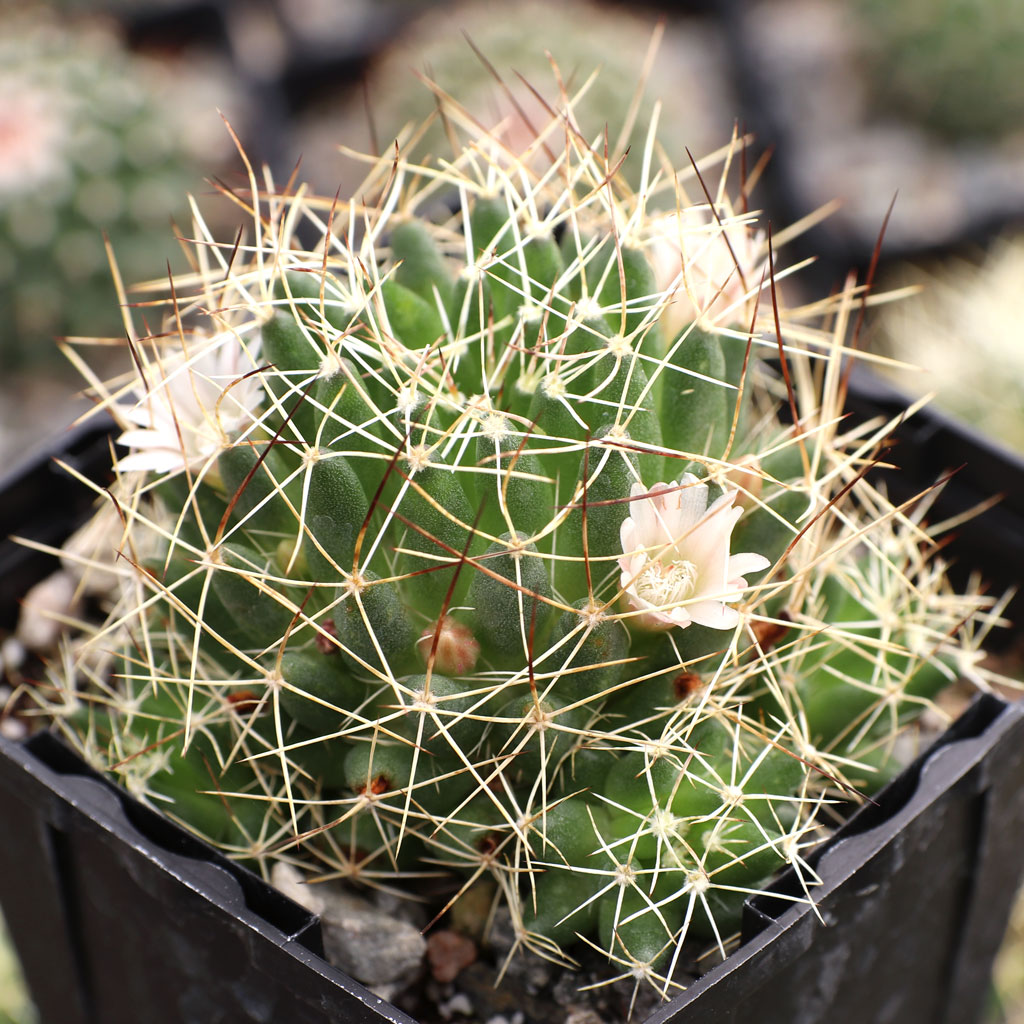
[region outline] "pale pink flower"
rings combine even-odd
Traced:
[[[688,207],[678,212],[653,218],[650,225],[648,255],[659,290],[676,292],[661,317],[668,337],[674,340],[685,327],[696,320],[703,328],[739,325],[747,329],[753,308],[752,302],[759,289],[765,260],[763,235],[752,231],[748,224],[723,215],[721,225],[704,207]]]
[[[70,126],[60,110],[55,97],[27,82],[19,81],[16,75],[0,77],[0,96],[5,97],[0,107],[0,194],[8,197],[31,190],[40,190],[51,180],[59,177],[66,160],[64,152],[70,135]]]
[[[768,568],[770,561],[757,553],[730,554],[731,533],[743,510],[734,504],[737,492],[726,492],[708,507],[708,487],[691,474],[684,474],[677,486],[658,482],[648,489],[639,481],[631,487],[630,514],[619,529],[623,554],[618,560],[621,573],[620,582],[628,608],[641,613],[628,621],[644,629],[659,631],[695,623],[717,629],[730,629],[739,622],[739,613],[728,604],[738,601],[747,585],[744,575]]]
[[[116,463],[120,472],[139,471],[168,474],[196,468],[223,448],[233,433],[252,424],[263,394],[258,375],[247,376],[256,366],[253,348],[244,346],[236,333],[225,331],[211,337],[193,335],[188,338],[188,348],[163,351],[142,369],[144,388],[137,402],[131,405],[117,404],[113,410],[118,419],[134,425],[119,436],[118,443],[133,450]]]

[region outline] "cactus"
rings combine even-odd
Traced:
[[[575,941],[603,948],[613,974],[652,982],[665,996],[679,988],[685,938],[724,948],[737,930],[742,900],[788,863],[813,883],[800,852],[825,831],[821,807],[836,793],[870,792],[895,769],[895,737],[958,673],[982,679],[976,648],[992,618],[990,599],[953,593],[922,516],[892,505],[864,474],[890,424],[845,425],[840,359],[855,291],[803,311],[774,310],[776,269],[753,216],[733,210],[722,182],[655,170],[651,148],[634,156],[646,171],[634,192],[571,121],[567,96],[548,133],[562,140],[542,172],[476,128],[455,160],[436,165],[405,152],[374,162],[358,198],[342,202],[253,190],[249,236],[220,245],[197,225],[197,273],[177,283],[161,333],[130,339],[141,380],[97,389],[125,429],[115,488],[119,586],[105,624],[80,642],[79,669],[55,680],[54,725],[139,794],[261,872],[282,856],[317,874],[360,880],[448,872],[453,900],[486,874],[511,912],[518,945],[568,963]]]
[[[518,152],[532,144],[538,161],[561,147],[560,138],[544,136],[558,93],[550,74],[555,61],[576,92],[573,116],[596,131],[607,125],[609,150],[613,163],[629,149],[643,150],[656,100],[672,97],[671,117],[661,116],[657,143],[673,163],[686,162],[686,149],[703,154],[719,144],[738,107],[733,86],[719,56],[722,44],[717,27],[705,19],[668,20],[654,30],[646,12],[584,0],[564,0],[556,5],[537,0],[521,2],[515,18],[495,18],[487,5],[474,0],[453,0],[447,4],[423,4],[415,17],[403,19],[367,69],[367,92],[373,99],[371,118],[360,98],[349,95],[302,118],[297,127],[302,143],[304,171],[314,184],[334,194],[339,170],[334,141],[340,119],[348,146],[369,149],[386,145],[392,138],[415,139],[419,151],[450,154],[447,118],[471,118],[488,125],[495,137]],[[635,188],[641,176],[640,160],[628,160],[619,170]],[[415,73],[427,72],[432,88],[416,88]],[[536,25],[545,25],[544,46],[538,46]],[[438,92],[445,96],[444,117],[438,117]],[[521,87],[525,78],[537,92]],[[345,179],[355,187],[358,173]]]
[[[12,4],[0,11],[0,90],[5,95],[0,115],[0,357],[8,368],[54,360],[53,334],[122,334],[117,296],[103,239],[106,233],[122,261],[139,276],[166,277],[168,261],[181,269],[187,265],[169,228],[171,219],[189,215],[184,191],[201,183],[200,166],[225,157],[224,146],[210,147],[181,109],[186,95],[156,63],[131,54],[106,22],[94,17],[67,23],[42,5]],[[214,86],[210,74],[198,67],[189,69],[188,80]],[[220,88],[220,104],[234,105]]]

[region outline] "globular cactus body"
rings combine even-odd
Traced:
[[[786,424],[776,411],[786,390],[762,362],[760,329],[746,333],[766,268],[729,266],[704,306],[693,305],[697,269],[683,250],[666,280],[646,206],[660,201],[654,185],[633,194],[571,129],[562,156],[542,179],[482,135],[439,176],[402,156],[370,177],[375,206],[344,205],[318,252],[294,250],[285,227],[304,215],[324,228],[313,200],[258,196],[252,266],[204,283],[225,313],[205,337],[238,350],[238,370],[203,377],[221,396],[201,410],[220,430],[220,441],[154,473],[133,462],[119,492],[132,532],[155,531],[163,540],[143,573],[124,565],[124,586],[110,620],[136,663],[110,683],[101,722],[81,734],[96,757],[125,766],[126,735],[191,753],[216,735],[206,774],[164,769],[136,786],[235,854],[264,866],[295,835],[318,869],[353,877],[372,869],[492,874],[512,911],[520,943],[550,952],[581,937],[601,945],[623,970],[670,988],[686,934],[723,944],[737,928],[741,900],[817,835],[816,809],[835,781],[866,781],[868,761],[951,672],[958,625],[979,605],[949,600],[942,575],[923,553],[924,533],[857,475],[865,444],[837,434],[838,382],[824,334],[804,325],[785,351],[799,422]],[[724,245],[724,227],[755,237],[725,203],[684,220],[693,251]],[[455,211],[434,221],[417,215],[424,179],[449,189]],[[124,708],[146,690],[166,700],[159,738]],[[213,827],[195,792],[223,795],[232,827]],[[688,204],[680,177],[662,202]]]

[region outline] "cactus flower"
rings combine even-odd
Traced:
[[[749,303],[761,284],[764,244],[763,233],[752,231],[745,222],[728,217],[720,224],[701,208],[690,208],[656,217],[651,222],[649,256],[658,287],[663,290],[675,290],[674,298],[666,307],[662,319],[668,334],[673,338],[692,322],[697,321],[704,327],[724,326],[736,322],[746,323],[750,316]]]
[[[757,553],[730,554],[731,533],[743,509],[733,504],[738,492],[726,492],[708,507],[708,486],[686,472],[677,485],[658,482],[649,489],[639,482],[632,484],[630,514],[619,529],[623,555],[618,559],[625,601],[631,609],[640,613],[633,621],[643,629],[658,631],[697,623],[715,629],[731,629],[739,620],[738,612],[728,604],[737,600],[747,585],[743,575],[768,568],[770,561]]]
[[[170,474],[195,467],[221,450],[228,435],[249,425],[263,392],[257,376],[245,376],[254,369],[254,353],[243,345],[234,333],[226,330],[214,337],[198,339],[195,357],[180,349],[160,357],[142,369],[144,394],[134,405],[117,405],[116,412],[136,429],[124,430],[117,442],[133,450],[117,462],[117,469],[123,472],[139,470]]]

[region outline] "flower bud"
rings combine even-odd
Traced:
[[[455,676],[468,674],[474,670],[480,653],[480,646],[469,627],[449,616],[444,616],[424,631],[416,642],[418,650],[425,663],[429,662],[432,649],[434,653],[433,668],[444,675]]]

